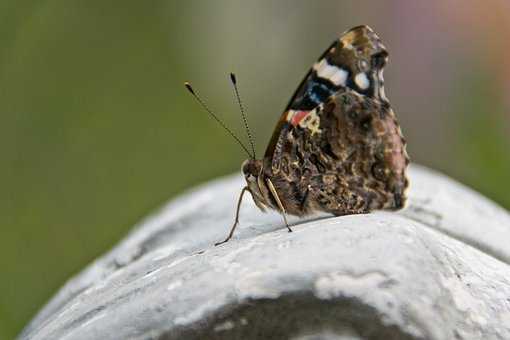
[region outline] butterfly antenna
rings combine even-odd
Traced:
[[[248,150],[243,144],[237,136],[218,118],[208,107],[201,99],[198,95],[194,90],[189,82],[185,82],[184,84],[186,88],[195,98],[199,103],[217,122],[233,137],[246,153],[251,159],[253,157],[252,156]]]
[[[235,95],[239,105],[243,121],[245,126],[245,130],[247,134],[252,151],[253,155],[252,158],[256,160],[256,157],[254,145],[252,135],[250,131],[245,112],[238,90],[236,77],[234,73],[230,73],[230,77],[235,93]]]

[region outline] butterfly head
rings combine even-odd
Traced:
[[[242,171],[250,191],[257,206],[263,211],[268,204],[267,196],[269,192],[265,182],[264,183],[263,166],[263,162],[260,160],[252,159],[248,159],[242,163]]]

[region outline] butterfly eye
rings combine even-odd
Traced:
[[[378,69],[380,69],[384,67],[387,61],[388,55],[388,53],[384,51],[382,51],[378,53],[373,55],[372,58],[372,67]]]

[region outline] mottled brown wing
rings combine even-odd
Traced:
[[[285,209],[291,214],[303,215],[317,211],[324,211],[339,215],[365,212],[375,209],[399,209],[404,205],[407,182],[405,171],[408,161],[404,140],[394,114],[384,94],[383,88],[382,71],[387,59],[387,53],[377,36],[367,26],[360,26],[347,32],[325,52],[309,73],[294,95],[278,124],[264,158],[264,173],[274,184],[279,194],[286,203]]]
[[[286,209],[290,214],[303,215],[318,211],[324,211],[339,215],[366,212],[376,209],[399,209],[404,205],[406,188],[408,183],[405,173],[408,162],[404,141],[394,114],[388,105],[359,94],[347,88],[332,96],[318,111],[319,125],[317,133],[312,129],[285,125],[275,146],[275,157],[264,159],[264,169],[266,176],[270,177],[278,191],[288,203]]]
[[[327,48],[308,72],[295,91],[282,115],[277,123],[265,155],[270,157],[273,153],[274,147],[280,135],[281,130],[288,120],[289,112],[311,111],[342,88],[348,87],[361,94],[387,102],[384,92],[383,69],[387,61],[388,53],[377,35],[367,26],[358,26],[344,33]]]

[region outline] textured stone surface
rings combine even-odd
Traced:
[[[291,218],[295,232],[289,233],[283,228],[280,216],[275,213],[261,214],[250,199],[246,199],[241,210],[241,224],[233,240],[219,247],[211,245],[225,236],[231,224],[237,196],[243,184],[239,176],[228,177],[205,185],[175,200],[141,223],[115,248],[68,282],[29,324],[20,337],[30,339],[177,339],[190,338],[225,339],[288,338],[297,340],[316,339],[510,339],[510,217],[508,213],[478,194],[439,174],[413,165],[410,170],[411,183],[409,207],[397,213],[380,212],[364,215],[337,217],[316,216],[314,220],[305,221]]]

